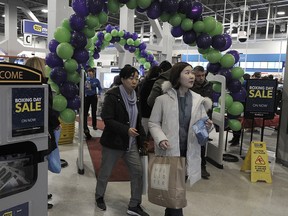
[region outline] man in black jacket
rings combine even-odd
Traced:
[[[191,91],[193,91],[199,94],[204,97],[209,97],[211,100],[212,98],[213,89],[212,91],[212,85],[206,78],[206,73],[203,67],[201,66],[196,66],[195,68],[194,66],[193,72],[195,75],[195,81]],[[203,146],[201,146],[201,175],[203,179],[209,179],[210,174],[206,169],[206,161],[205,157],[206,147],[205,145]],[[207,113],[209,117],[211,120],[212,114],[212,110],[211,110]]]

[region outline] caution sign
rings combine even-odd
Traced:
[[[252,141],[247,154],[245,158],[244,162],[241,168],[241,171],[247,171],[251,170],[251,182],[264,181],[268,183],[272,183],[272,181],[269,162],[268,161],[268,157],[266,147],[266,142]]]

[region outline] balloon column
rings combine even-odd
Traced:
[[[64,19],[61,25],[54,31],[54,38],[49,43],[49,47],[50,53],[46,56],[47,74],[51,76],[49,82],[57,94],[53,100],[53,108],[60,112],[60,118],[65,122],[73,122],[75,119],[75,110],[79,109],[80,105],[80,100],[77,95],[81,69],[94,66],[94,59],[98,59],[101,51],[111,43],[117,43],[125,47],[124,49],[134,54],[136,58],[141,65],[140,70],[148,69],[152,66],[158,64],[151,52],[146,51],[146,44],[139,40],[137,33],[131,33],[109,25],[105,26],[105,31],[100,31],[95,34],[96,30],[108,22],[108,13],[119,13],[120,7],[125,5],[130,9],[135,9],[141,13],[146,13],[150,19],[159,19],[163,22],[168,22],[172,26],[171,31],[172,37],[178,37],[183,36],[183,41],[190,46],[197,46],[199,51],[209,62],[207,69],[210,73],[223,75],[226,77],[229,94],[232,97],[227,97],[229,101],[225,105],[231,120],[227,121],[232,130],[240,130],[241,126],[240,122],[235,118],[240,115],[243,110],[240,103],[245,97],[245,89],[241,87],[242,77],[244,73],[242,68],[233,66],[239,61],[239,53],[235,50],[231,50],[223,54],[221,52],[228,50],[232,43],[231,37],[227,34],[223,34],[223,27],[221,23],[217,21],[212,17],[202,17],[203,5],[199,2],[191,0],[90,0],[72,0],[72,7],[75,13],[71,15],[69,19]],[[215,91],[215,99],[220,97],[219,90],[221,86],[215,82],[213,88]]]

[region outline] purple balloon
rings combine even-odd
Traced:
[[[99,59],[100,57],[100,56],[99,52],[94,52],[93,57],[95,59]]]
[[[230,50],[226,53],[233,55],[235,59],[235,65],[238,61],[239,63],[240,57],[240,55],[238,51],[236,50]]]
[[[194,30],[189,30],[191,31],[185,32],[184,31],[183,38],[184,43],[189,44],[191,44],[195,42],[196,38],[196,34]]]
[[[212,39],[210,35],[206,33],[203,33],[201,34],[197,37],[196,42],[197,46],[202,49],[206,49],[209,48],[212,43]]]
[[[221,67],[221,64],[219,63],[208,63],[207,66],[207,71],[213,73],[215,76],[217,74]]]
[[[53,39],[49,42],[48,48],[49,46],[49,51],[52,52],[54,52],[55,54],[58,44],[59,46],[59,42],[57,40]]]
[[[70,42],[73,47],[78,48],[84,48],[87,44],[87,39],[86,35],[82,32],[74,31],[74,32],[71,37],[71,41]]]
[[[120,3],[125,4],[129,2],[129,0],[119,0]]]
[[[233,79],[229,82],[228,86],[228,90],[232,93],[235,93],[240,91],[242,87],[241,82],[237,79]]]
[[[136,7],[136,11],[140,13],[144,13],[147,9],[148,8],[144,8],[144,9],[138,6]]]
[[[125,30],[123,38],[126,40],[130,38],[131,38],[131,36],[130,32],[126,32]]]
[[[85,17],[89,14],[89,10],[88,6],[86,2],[86,0],[73,0],[72,3],[72,7],[76,14],[80,16]]]
[[[51,68],[58,67],[56,66],[63,67],[64,65],[63,60],[59,57],[58,56],[56,53],[48,53],[45,60],[46,60],[46,64]]]
[[[77,94],[74,98],[70,99],[68,99],[67,107],[72,109],[73,110],[78,110],[81,106],[81,101],[79,96]]]
[[[104,11],[107,15],[108,13],[108,5],[107,7],[108,3],[106,1],[103,6],[103,13]]]
[[[141,57],[142,57],[146,58],[148,55],[146,50],[141,50],[140,53]]]
[[[216,35],[212,37],[212,47],[218,50],[219,50],[225,47],[226,43],[226,40],[224,36],[222,35]]]
[[[137,49],[133,46],[130,46],[128,50],[129,50],[130,53],[134,53],[136,50]]]
[[[246,89],[243,87],[240,89],[241,90],[235,93],[232,93],[231,96],[232,96],[234,101],[245,102],[247,94]]]
[[[68,99],[72,99],[75,98],[78,93],[79,88],[78,87],[75,83],[68,81],[66,82],[64,82],[60,87],[60,92],[64,97]]]
[[[105,27],[105,29],[107,33],[111,33],[112,29],[113,31],[113,26],[109,24]]]
[[[228,85],[232,79],[232,74],[230,70],[225,68],[221,68],[218,72],[219,75],[223,75],[226,79],[226,85]]]
[[[179,13],[186,14],[191,10],[192,6],[192,1],[188,0],[182,0],[179,2],[178,11]]]
[[[160,17],[162,12],[160,4],[158,1],[155,1],[148,7],[147,12],[147,16],[151,19],[156,19]]]
[[[193,2],[193,4],[191,8],[187,13],[188,14],[186,14],[188,18],[195,19],[199,18],[202,14],[203,10],[203,5],[199,2]]]
[[[64,68],[62,67],[54,67],[51,71],[50,76],[51,80],[59,86],[64,82],[65,82],[67,78],[67,74]]]
[[[226,50],[229,49],[232,44],[232,39],[230,35],[226,33],[224,35],[223,33],[224,39],[225,37],[226,42],[225,46],[221,49],[219,49],[221,52]]]
[[[95,46],[97,47],[101,47],[102,45],[102,41],[99,40],[95,42]]]
[[[132,33],[131,36],[133,40],[139,39],[138,38],[138,34],[136,33]]]
[[[212,96],[212,101],[214,102],[218,102],[219,98],[221,95],[221,93],[218,93],[213,91]]]
[[[130,46],[127,44],[125,44],[124,47],[125,50],[129,50]]]
[[[77,64],[82,64],[87,62],[89,59],[89,54],[87,50],[85,49],[75,49],[74,52],[72,59],[73,58],[79,63]]]
[[[146,45],[143,41],[142,44],[141,42],[138,48],[140,49],[138,50],[145,50],[147,46]]]
[[[101,42],[104,38],[104,33],[102,32],[98,32],[97,34],[98,40],[101,40]]]
[[[89,10],[91,14],[95,15],[99,14],[102,10],[104,6],[104,2],[101,0],[88,0],[88,4]]]
[[[182,26],[175,26],[177,27],[172,27],[171,30],[171,35],[174,37],[181,37],[182,36],[184,32],[182,28],[180,27]]]
[[[72,14],[74,15],[71,15],[69,20],[71,28],[76,31],[81,31],[85,26],[85,18],[82,17],[76,14]]]
[[[162,0],[161,5],[161,7],[162,11],[166,11],[168,13],[173,13],[177,12],[179,6],[178,1],[179,0]]]
[[[146,59],[148,62],[152,62],[154,60],[154,56],[151,54],[149,54],[146,58]]]

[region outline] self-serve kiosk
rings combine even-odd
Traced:
[[[48,86],[42,83],[42,76],[40,71],[21,65],[6,63],[0,63],[0,216],[43,216],[47,215],[47,195],[48,179],[47,161],[45,161],[45,152],[48,147]]]

